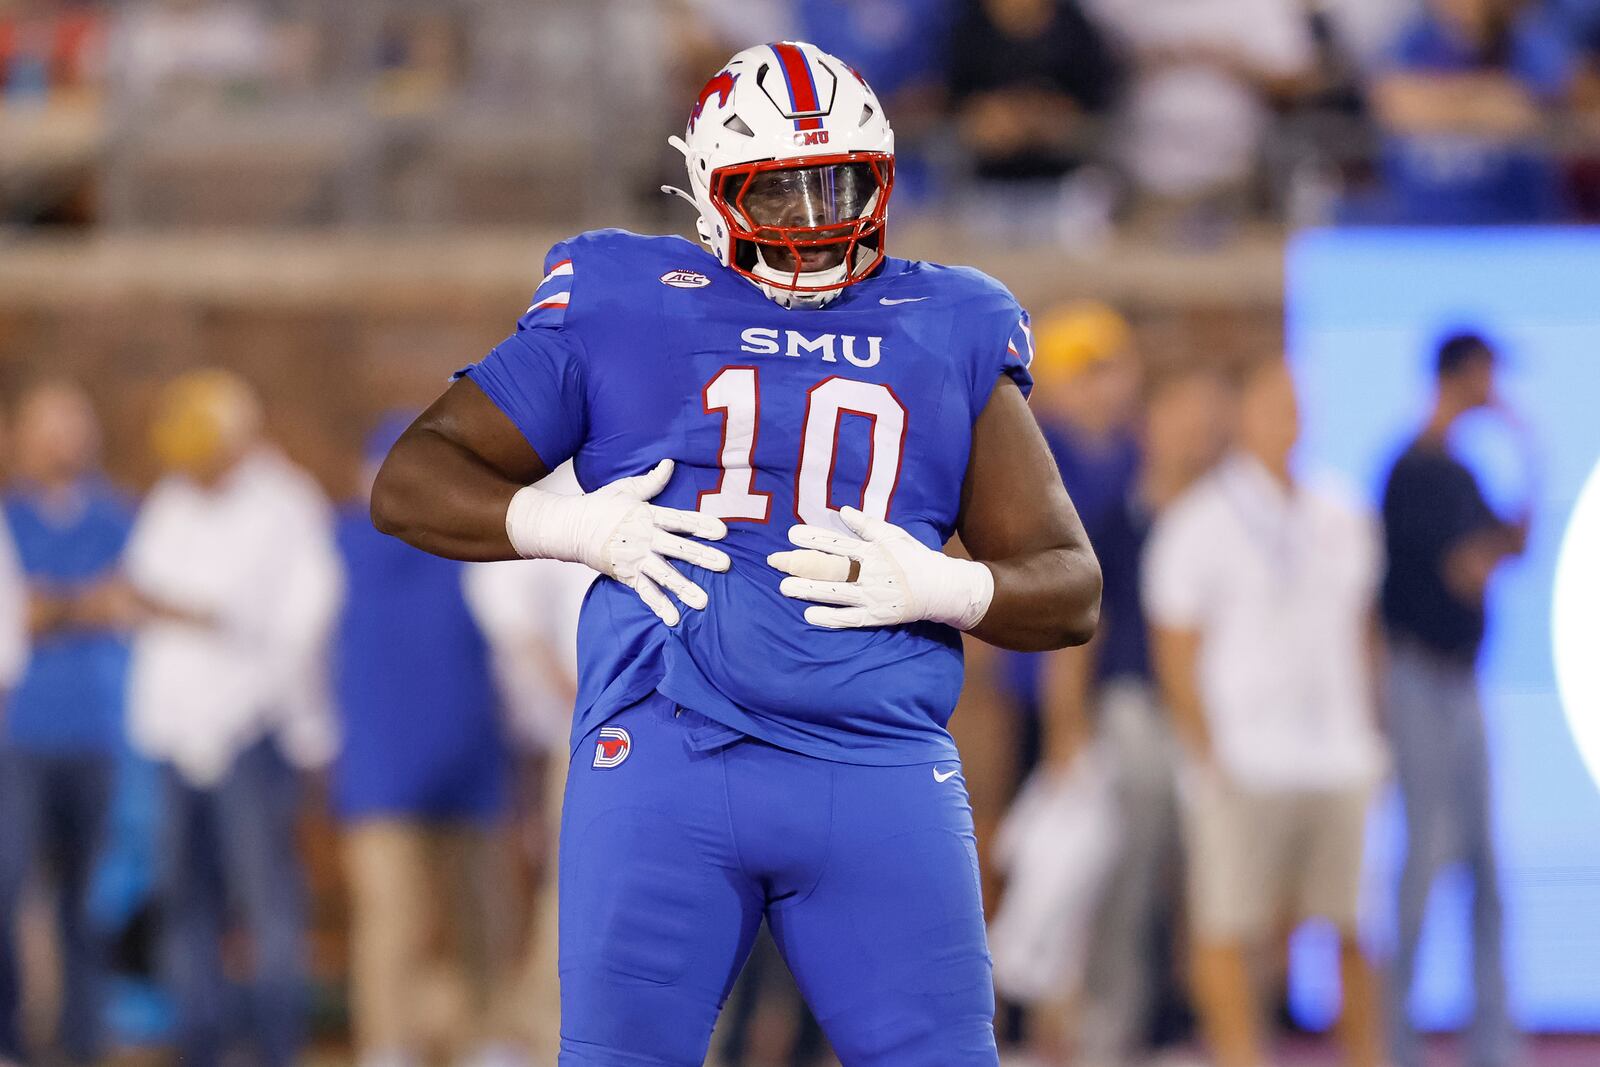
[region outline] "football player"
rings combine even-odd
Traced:
[[[598,230],[557,244],[515,333],[459,377],[393,448],[377,480],[372,507],[377,526],[432,552],[468,560],[543,557],[582,562],[599,571],[580,621],[581,680],[560,846],[562,1065],[701,1065],[718,1011],[763,917],[843,1063],[852,1067],[994,1067],[993,998],[969,802],[948,723],[962,683],[962,631],[1007,649],[1042,650],[1087,641],[1096,626],[1100,570],[1025,402],[1032,348],[1026,315],[1004,287],[977,271],[888,257],[885,220],[894,178],[893,135],[877,97],[852,68],[809,44],[783,42],[742,50],[705,86],[675,147],[686,157],[689,192],[707,252],[682,239]],[[560,496],[529,484],[570,458],[586,495]],[[958,532],[971,560],[940,551]]]

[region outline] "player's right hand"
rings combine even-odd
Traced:
[[[633,589],[650,609],[669,626],[675,626],[682,616],[667,591],[689,608],[702,609],[708,604],[707,593],[667,561],[674,558],[711,571],[727,571],[731,562],[723,551],[690,539],[721,540],[728,533],[724,521],[708,515],[649,504],[668,484],[675,464],[666,459],[646,474],[625,478],[582,496],[562,496],[530,486],[518,492],[507,511],[506,528],[513,547],[526,558],[557,558],[585,564]]]
[[[633,589],[669,627],[680,621],[679,611],[661,589],[669,590],[685,605],[700,611],[709,603],[705,592],[666,561],[671,557],[718,573],[729,569],[730,559],[723,551],[677,535],[684,534],[705,540],[722,540],[728,531],[723,520],[703,514],[648,504],[669,482],[675,464],[665,459],[648,473],[613,482],[590,495],[603,523],[616,518],[601,547],[599,563],[591,565]]]

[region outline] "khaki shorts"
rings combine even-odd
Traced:
[[[1331,920],[1343,933],[1355,933],[1367,811],[1372,791],[1369,786],[1331,791],[1247,791],[1208,777],[1189,791],[1184,814],[1191,920],[1196,936],[1205,941],[1258,941],[1270,938],[1294,923],[1313,918]]]

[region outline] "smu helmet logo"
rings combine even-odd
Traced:
[[[712,78],[701,91],[690,117],[689,128],[692,132],[707,103],[713,95],[718,96],[718,108],[726,107],[729,96],[734,89],[738,74],[724,70]]]
[[[801,147],[825,144],[829,143],[829,130],[809,130],[795,133],[793,138],[796,145]]]
[[[609,768],[617,766],[626,760],[631,752],[631,737],[624,728],[613,726],[605,726],[600,729],[592,766],[599,768]]]

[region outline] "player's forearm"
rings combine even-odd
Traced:
[[[1015,651],[1044,651],[1085,644],[1093,637],[1099,618],[1102,573],[1093,552],[1086,545],[1045,550],[1005,560],[981,560],[994,575],[994,594],[988,611],[970,632],[986,642]]]
[[[375,528],[434,555],[469,561],[520,559],[510,542],[506,527],[507,508],[522,485],[508,478],[459,445],[427,427],[416,426],[407,432],[391,451],[379,471],[372,490],[371,513]]]

